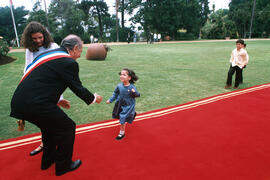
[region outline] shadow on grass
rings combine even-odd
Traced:
[[[16,60],[16,58],[14,58],[7,56],[3,56],[5,57],[1,57],[0,60],[0,65],[4,65],[12,62]]]

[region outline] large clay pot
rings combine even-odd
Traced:
[[[171,39],[170,36],[166,35],[168,36],[165,36],[165,40],[168,41]]]
[[[104,45],[99,43],[93,43],[95,44],[90,44],[87,50],[86,55],[86,59],[89,60],[105,60],[105,59],[107,55],[107,51]]]

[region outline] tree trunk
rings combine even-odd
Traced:
[[[122,0],[121,5],[121,27],[124,28],[125,24],[124,26],[125,21],[124,17],[125,5],[124,1],[126,0]]]
[[[199,31],[199,35],[198,39],[201,39],[202,31],[202,27],[200,27]]]
[[[254,17],[254,13],[256,4],[256,0],[254,0],[253,3],[252,14],[250,22],[250,30],[249,39],[251,39],[252,35],[252,26]]]
[[[46,19],[47,25],[48,30],[50,31],[50,27],[48,19],[48,15],[46,3],[46,0],[44,0],[45,12]]]
[[[99,7],[97,6],[98,19],[99,23],[99,33],[101,39],[103,36],[103,27],[100,13]]]
[[[116,34],[117,42],[119,42],[119,28],[118,25],[119,27],[118,18],[118,12],[119,4],[119,0],[116,0],[116,6],[115,4],[116,10]]]

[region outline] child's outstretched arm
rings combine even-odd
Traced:
[[[135,87],[131,89],[131,95],[133,98],[140,97],[140,93],[137,91]]]
[[[117,99],[118,96],[120,91],[119,90],[118,86],[117,86],[114,91],[113,94],[109,99],[109,100],[106,101],[107,104],[109,104],[113,102],[113,101]]]

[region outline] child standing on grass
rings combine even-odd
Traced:
[[[240,39],[236,41],[236,48],[232,51],[230,61],[230,66],[227,77],[227,80],[226,84],[225,89],[230,88],[232,84],[232,77],[235,72],[236,72],[234,89],[237,89],[242,80],[242,70],[248,63],[247,52],[243,47],[245,43],[244,44],[244,40]]]
[[[134,71],[126,68],[125,68],[120,72],[119,72],[121,84],[120,82],[115,89],[113,94],[110,98],[110,99],[105,102],[109,104],[116,100],[112,115],[113,118],[119,119],[120,125],[120,131],[117,137],[116,136],[116,140],[121,140],[125,135],[125,128],[126,122],[130,123],[131,124],[134,119],[136,115],[135,108],[135,102],[136,104],[135,98],[140,96],[140,94],[136,89],[135,85],[134,84],[138,79]]]

